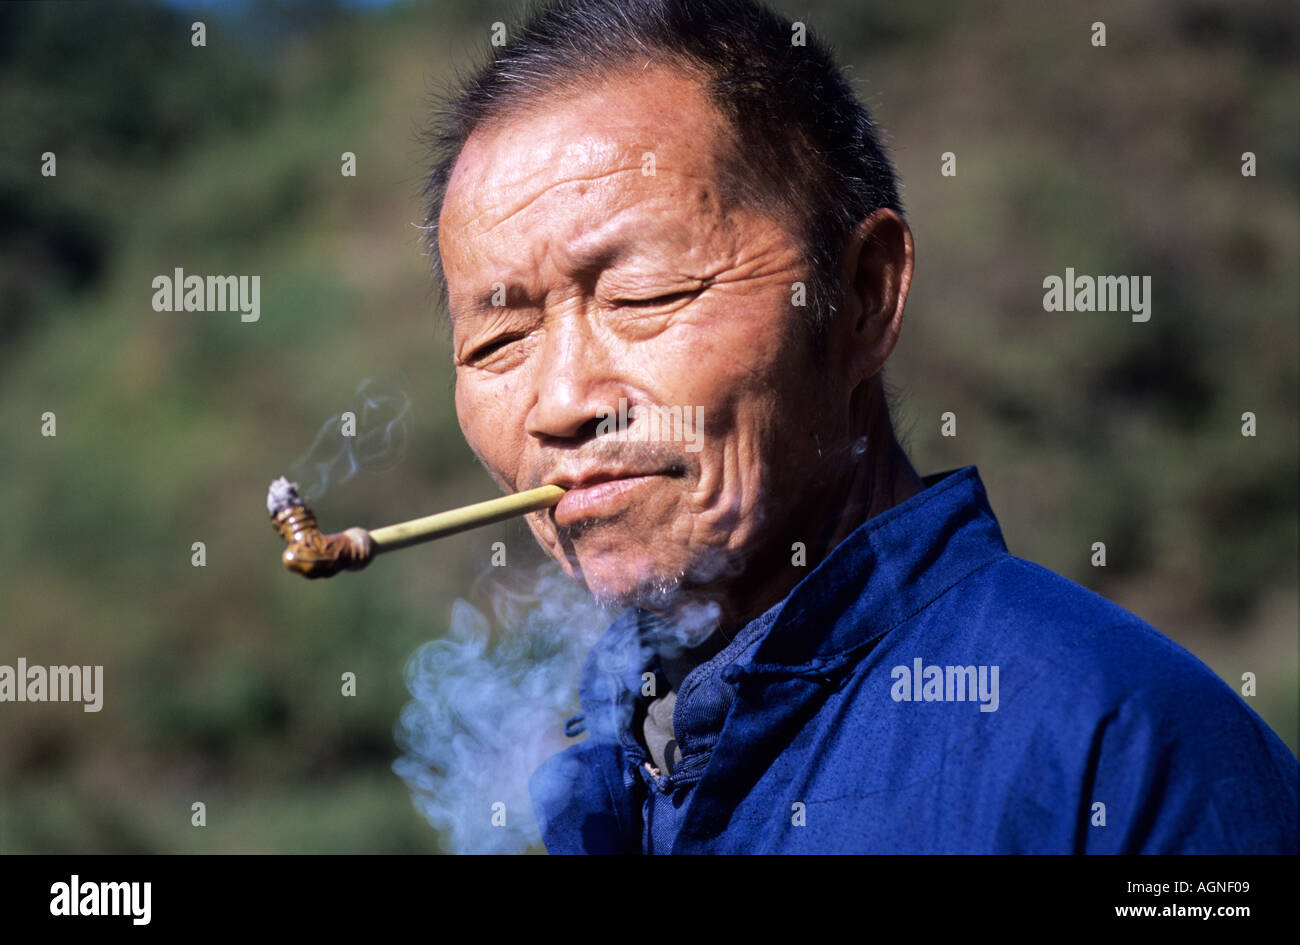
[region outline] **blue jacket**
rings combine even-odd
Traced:
[[[545,845],[551,853],[894,853],[1116,853],[1121,852],[1296,853],[1300,764],[1269,726],[1202,662],[1133,614],[1053,572],[1009,554],[975,466],[927,478],[925,491],[858,527],[776,607],[740,631],[722,654],[691,672],[678,693],[673,722],[682,760],[671,775],[654,772],[632,729],[647,673],[658,668],[637,631],[639,614],[629,610],[610,626],[587,658],[580,689],[584,715],[570,722],[570,735],[585,727],[589,737],[545,761],[529,784]]]

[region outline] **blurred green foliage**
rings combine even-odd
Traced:
[[[356,10],[324,2],[242,4],[232,13],[144,3],[0,5],[0,632],[0,662],[105,664],[105,709],[92,715],[71,704],[0,707],[0,851],[438,851],[439,843],[390,769],[405,657],[445,628],[451,603],[485,566],[491,541],[530,542],[516,522],[384,560],[361,577],[309,584],[281,572],[262,496],[367,377],[403,376],[415,409],[412,445],[396,468],[335,485],[318,509],[327,528],[392,521],[495,493],[460,437],[452,408],[450,356],[416,230],[429,98],[516,7],[470,1]],[[1012,549],[1119,601],[1197,653],[1237,689],[1244,671],[1260,677],[1254,708],[1297,747],[1297,331],[1300,152],[1296,16],[1286,2],[1155,2],[1089,7],[1024,3],[776,4],[830,38],[889,135],[919,253],[907,325],[888,375],[903,392],[902,427],[920,472],[979,464]],[[1141,326],[1118,314],[1044,313],[1040,280],[1069,266],[1081,272],[1152,275],[1153,320]],[[243,325],[236,314],[154,313],[150,280],[179,266],[193,273],[261,274],[262,320]],[[939,437],[939,414],[957,412],[959,436]],[[207,21],[207,48],[190,46],[191,20]],[[1094,540],[1108,543],[1108,568],[1088,565]],[[1108,47],[1089,45],[1091,21],[1107,22]],[[942,152],[958,154],[958,177],[939,176]],[[39,176],[42,152],[57,153],[58,177]],[[1259,436],[1240,437],[1240,414],[1258,415]],[[1259,176],[1241,177],[1240,154],[1258,154]],[[208,805],[208,827],[189,826],[194,801]],[[341,673],[357,674],[357,697],[340,697]],[[339,175],[343,151],[357,154],[357,177]],[[206,542],[207,567],[190,566],[193,541]],[[45,410],[57,413],[57,437],[39,435]]]

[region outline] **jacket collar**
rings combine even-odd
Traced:
[[[975,465],[924,477],[925,490],[862,524],[794,588],[744,674],[833,675],[836,669],[854,663],[861,649],[918,612],[972,572],[1008,551]]]
[[[977,568],[1008,552],[975,465],[924,477],[924,491],[860,525],[790,592],[760,644],[723,671],[724,678],[734,682],[745,676],[803,677],[830,681],[854,665],[862,650],[901,622],[914,615]],[[631,718],[643,675],[654,659],[639,630],[640,613],[632,608],[619,615],[588,654],[580,686],[581,701],[594,737],[616,738]]]

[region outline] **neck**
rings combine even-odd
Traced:
[[[865,435],[867,448],[862,462],[851,464],[850,472],[839,491],[832,490],[832,511],[821,520],[827,522],[819,549],[818,562],[860,525],[923,491],[925,487],[896,438],[885,406],[882,388],[877,383],[869,393],[863,421],[858,427]]]

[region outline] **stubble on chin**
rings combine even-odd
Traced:
[[[606,607],[621,609],[632,607],[656,613],[670,611],[681,596],[685,576],[683,572],[669,575],[656,575],[617,590],[588,588],[597,602]]]
[[[681,594],[687,573],[685,569],[664,569],[649,558],[639,565],[632,560],[644,554],[644,540],[629,539],[629,552],[622,552],[615,547],[607,547],[595,553],[616,561],[612,573],[603,573],[605,569],[591,566],[583,567],[580,546],[583,541],[599,538],[599,530],[616,525],[610,518],[578,522],[555,530],[554,548],[558,549],[562,564],[571,577],[588,591],[600,606],[621,610],[631,607],[652,611],[669,610]]]

